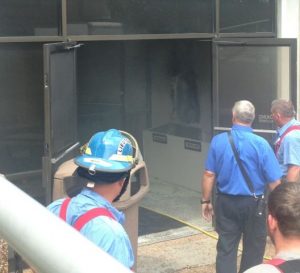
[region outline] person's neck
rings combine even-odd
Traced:
[[[282,118],[279,123],[278,126],[280,128],[281,128],[286,124],[290,122],[293,118],[289,117],[290,118]]]
[[[93,191],[99,194],[100,195],[104,198],[111,203],[112,203],[116,196],[114,192],[111,188],[112,185],[95,185],[93,189]]]
[[[281,238],[276,240],[275,243],[275,251],[277,255],[280,252],[284,252],[288,251],[291,252],[295,252],[300,253],[300,237],[298,237],[292,236],[294,237],[285,238]]]
[[[238,121],[234,121],[233,124],[236,125],[248,127],[251,127],[251,124],[247,123],[245,123]]]

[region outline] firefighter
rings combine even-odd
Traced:
[[[127,267],[132,268],[134,264],[134,257],[131,243],[127,234],[122,225],[125,219],[124,214],[113,207],[112,203],[120,198],[120,196],[124,193],[129,182],[130,175],[130,171],[134,166],[134,161],[133,157],[134,151],[131,141],[118,130],[111,129],[107,131],[96,133],[84,147],[80,156],[76,157],[74,161],[77,166],[76,173],[81,179],[85,181],[85,185],[79,194],[71,198],[67,198],[56,200],[48,206],[48,209],[71,225],[87,238]]]

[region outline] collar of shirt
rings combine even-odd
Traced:
[[[235,124],[232,126],[232,130],[236,130],[245,131],[251,132],[254,130],[250,127],[248,126],[238,125],[240,124]]]
[[[281,137],[282,135],[290,126],[298,124],[297,120],[294,118],[292,119],[287,123],[277,130],[278,137]]]
[[[87,188],[84,188],[81,192],[82,195],[86,196],[94,201],[96,206],[99,207],[104,207],[108,209],[114,216],[117,221],[122,224],[124,223],[125,219],[124,213],[118,210],[114,207],[113,208],[112,204],[99,194],[92,190]]]
[[[273,257],[276,258],[286,260],[296,259],[300,259],[300,250],[288,250],[290,251],[286,250],[288,251],[281,251],[275,255],[277,256]]]

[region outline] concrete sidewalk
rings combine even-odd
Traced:
[[[157,242],[150,244],[143,244],[138,247],[137,269],[137,273],[215,273],[216,244],[216,240],[201,234],[196,234],[172,240],[170,236],[166,236],[165,239],[160,241],[156,238]],[[270,257],[274,256],[275,250],[270,240],[268,238],[265,253],[265,257]],[[239,250],[238,255],[238,264],[240,261],[241,253]],[[162,234],[156,236],[164,236]]]
[[[138,273],[160,273],[183,272],[202,272],[208,273],[213,272],[216,254],[216,241],[202,234],[197,234],[175,239],[167,238],[163,241],[150,244],[141,245],[138,249],[137,270]]]
[[[161,232],[144,235],[139,237],[138,242],[137,273],[157,273],[188,272],[202,272],[208,273],[213,272],[216,254],[216,239],[212,238],[216,235],[211,224],[203,220],[200,215],[200,192],[195,192],[180,186],[173,185],[156,180],[151,181],[150,191],[142,201],[141,206],[170,217],[180,220],[184,224],[188,224],[182,227]],[[197,227],[205,232],[211,233],[212,237],[201,232],[193,227]]]
[[[151,181],[150,191],[141,203],[141,206],[151,209],[155,211],[181,220],[188,225],[179,228],[166,230],[162,232],[154,233],[141,236],[138,239],[137,273],[215,273],[216,245],[217,241],[214,237],[217,235],[211,223],[204,221],[200,215],[200,201],[201,196],[200,192],[192,191],[179,186],[163,183],[159,181]],[[274,255],[274,249],[269,239],[268,241],[265,254],[268,258]],[[198,230],[191,227],[189,225],[199,228]],[[241,253],[237,253],[240,259]],[[203,234],[200,230],[204,231]]]

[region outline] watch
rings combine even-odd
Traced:
[[[208,204],[212,201],[208,200],[201,200],[201,202],[199,203],[204,204]]]

